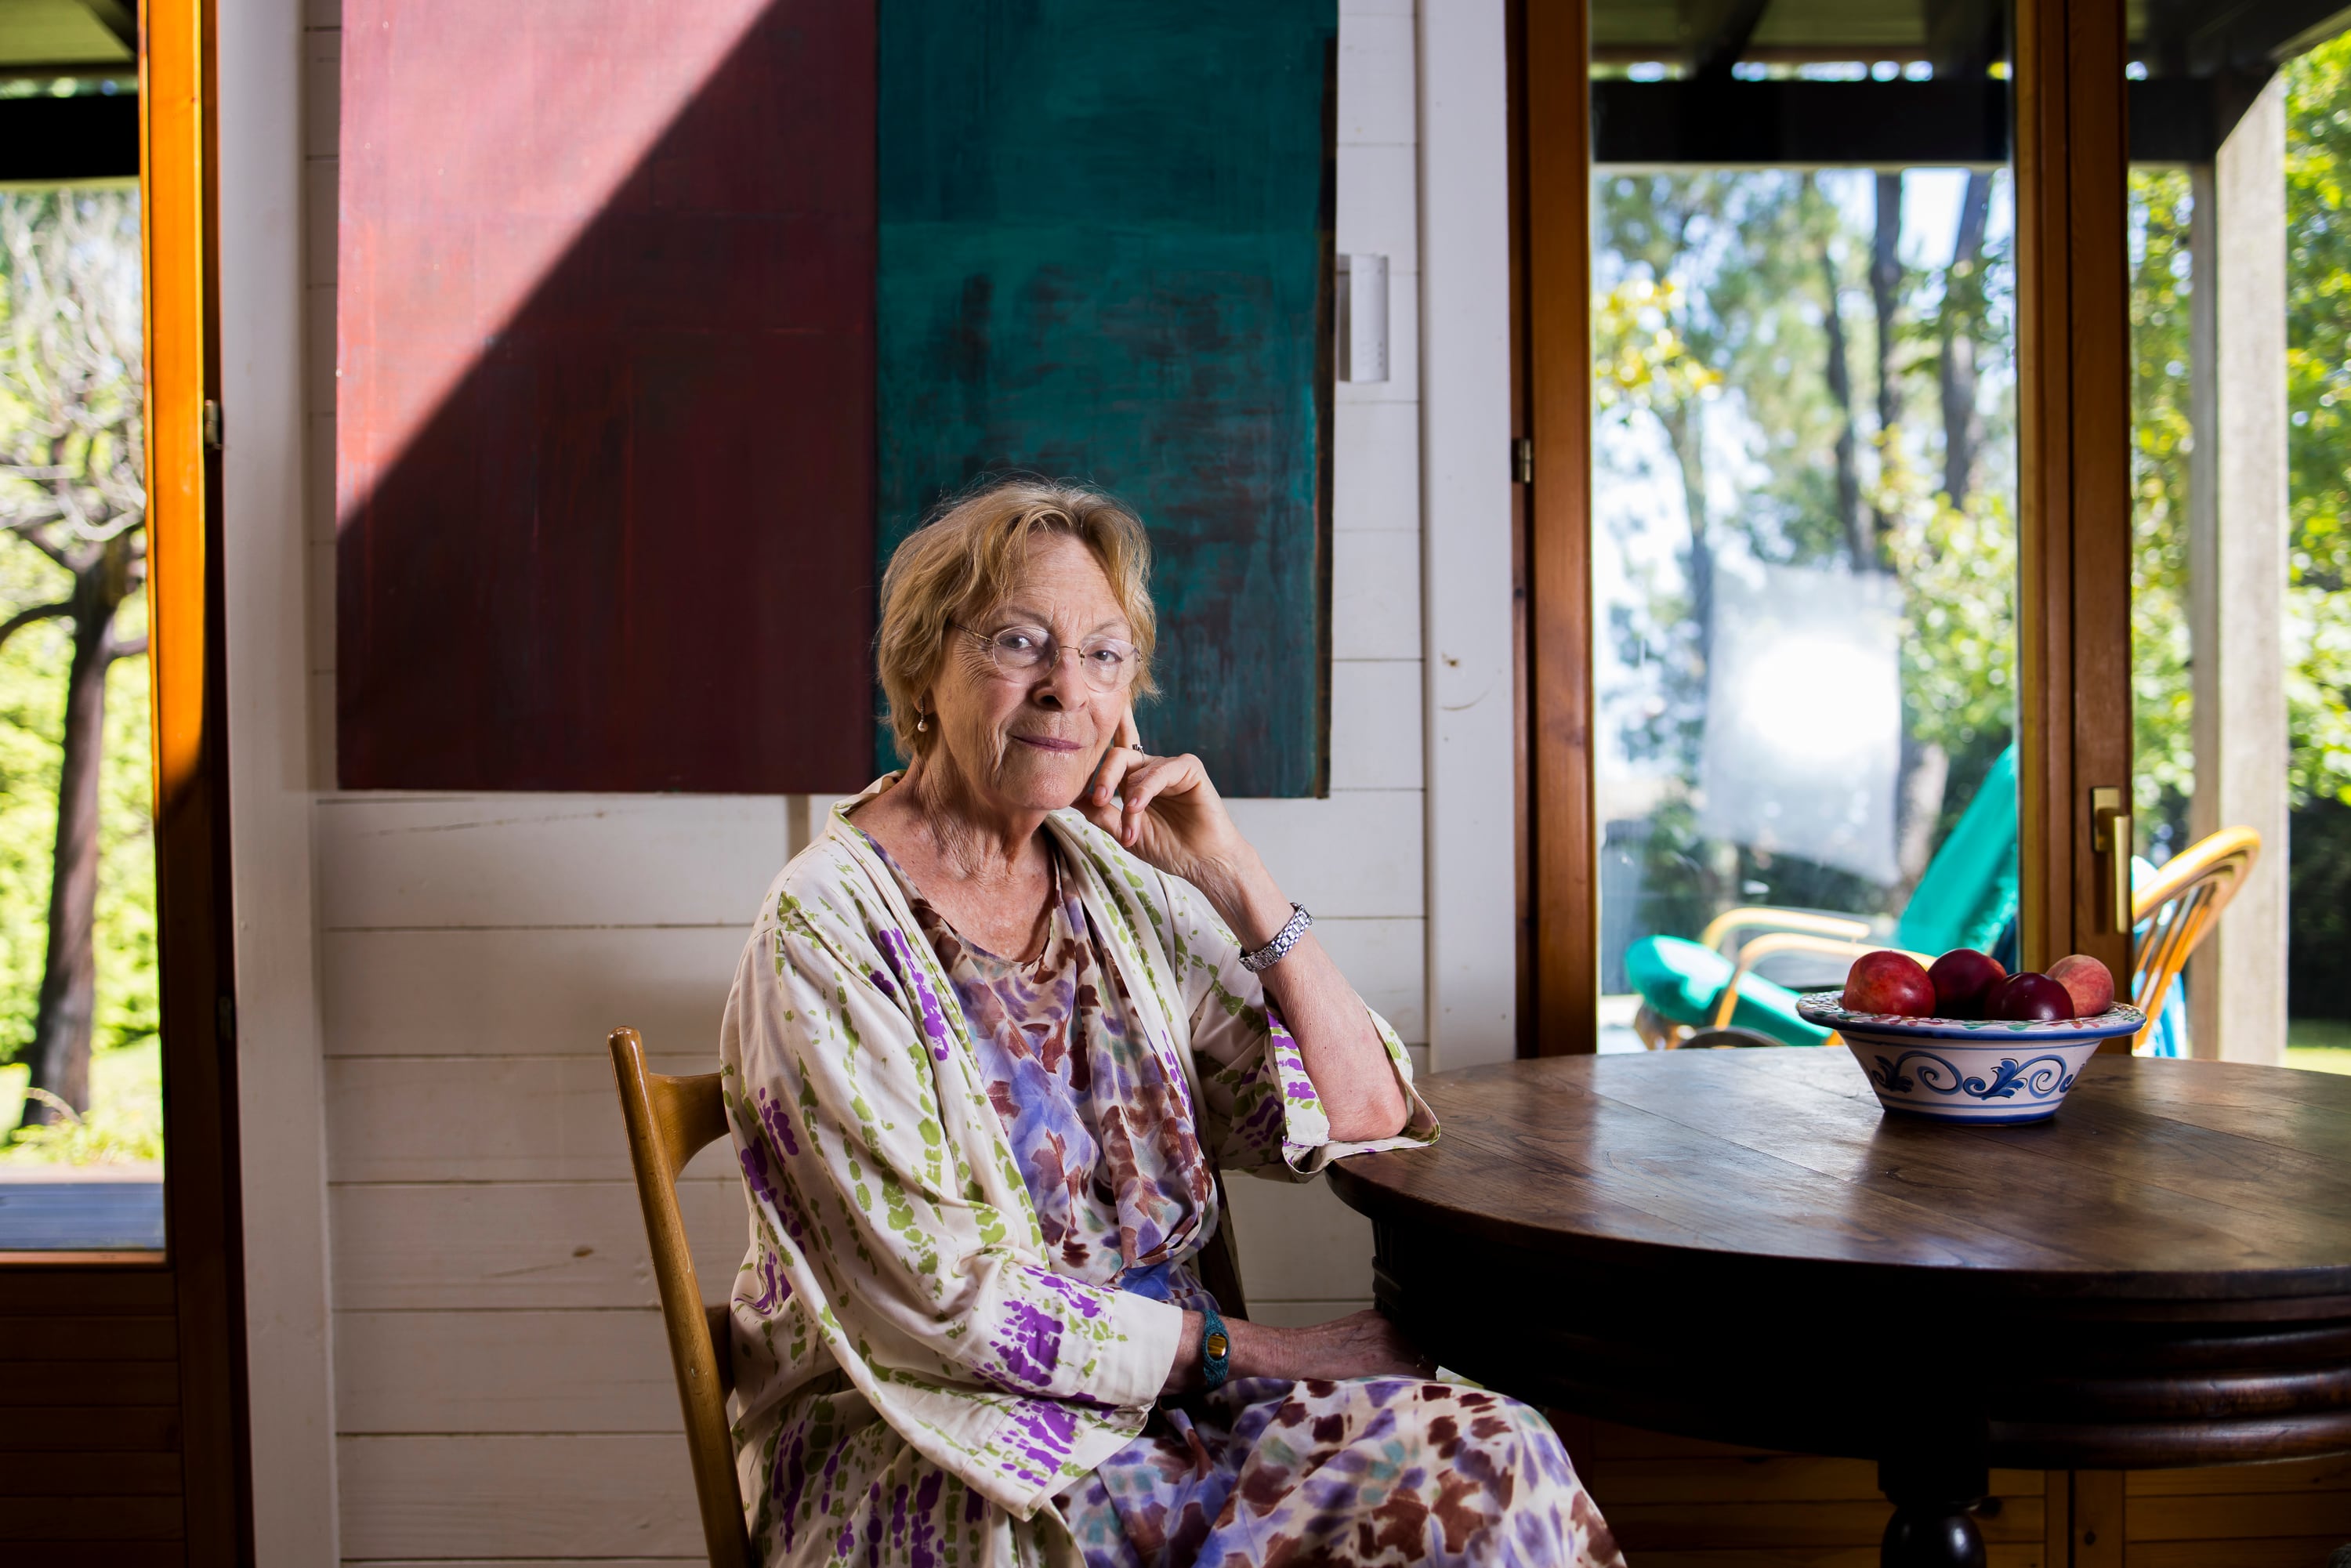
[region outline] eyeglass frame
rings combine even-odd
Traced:
[[[991,633],[949,620],[946,626],[976,638],[992,667],[1003,677],[1032,681],[1049,670],[1058,670],[1061,653],[1073,646],[1063,643],[1047,627],[1014,622]],[[1092,690],[1113,693],[1133,685],[1141,672],[1141,649],[1132,640],[1099,634],[1073,644],[1080,656],[1081,674]],[[1007,667],[998,658],[996,639],[1009,632],[1026,630],[1042,633],[1046,651],[1033,668],[1024,670]],[[1115,680],[1106,685],[1094,678],[1083,655],[1090,643],[1113,644],[1124,648],[1127,655]]]

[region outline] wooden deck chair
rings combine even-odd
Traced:
[[[704,1305],[676,1195],[676,1175],[705,1145],[729,1136],[718,1072],[677,1078],[647,1071],[642,1039],[634,1029],[621,1028],[608,1038],[681,1404],[707,1553],[712,1568],[753,1568],[725,1401],[732,1385],[728,1307]]]
[[[2262,843],[2257,831],[2237,826],[2218,831],[2168,861],[2134,895],[2134,958],[2127,995],[2148,1020],[2133,1041],[2134,1051],[2144,1047],[2158,1026],[2167,995],[2197,946],[2243,883],[2259,857]]]
[[[706,1145],[729,1136],[718,1072],[678,1078],[648,1072],[639,1032],[623,1027],[610,1034],[610,1047],[684,1422],[692,1468],[711,1568],[752,1568],[725,1403],[733,1385],[728,1304],[704,1305],[676,1197],[676,1175]],[[1246,1318],[1230,1207],[1217,1173],[1221,1225],[1199,1258],[1201,1281],[1228,1315]]]

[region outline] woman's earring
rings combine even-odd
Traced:
[[[916,727],[917,733],[924,733],[927,731],[927,715],[918,712],[918,721]]]

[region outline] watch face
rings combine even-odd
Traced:
[[[1226,1336],[1220,1333],[1212,1333],[1206,1338],[1205,1345],[1207,1355],[1212,1359],[1223,1359],[1228,1353],[1228,1342]]]

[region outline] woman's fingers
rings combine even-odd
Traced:
[[[1142,758],[1125,776],[1122,792],[1123,799],[1123,821],[1120,835],[1122,842],[1131,849],[1139,840],[1144,815],[1154,800],[1165,794],[1182,794],[1196,787],[1204,771],[1196,758],[1188,754],[1181,757]]]

